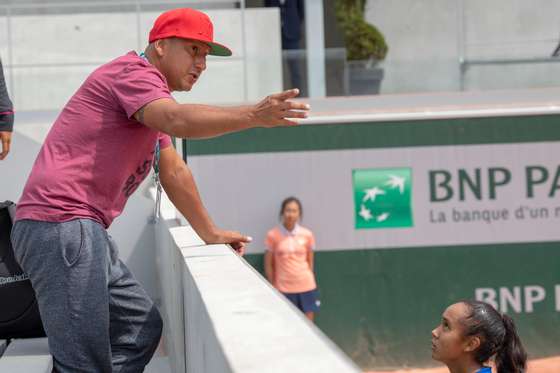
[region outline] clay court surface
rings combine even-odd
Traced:
[[[555,357],[543,359],[531,360],[528,366],[528,373],[560,373],[560,356]],[[448,369],[444,367],[439,368],[419,369],[408,369],[393,371],[370,371],[364,373],[449,373]]]

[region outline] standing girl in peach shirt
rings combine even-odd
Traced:
[[[281,223],[278,227],[271,229],[267,234],[265,243],[267,248],[265,256],[265,272],[268,280],[312,321],[314,320],[314,314],[319,310],[320,302],[318,298],[313,266],[313,252],[315,245],[315,240],[312,232],[298,224],[303,212],[301,203],[296,197],[289,197],[282,202],[280,213]]]

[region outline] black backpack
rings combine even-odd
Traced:
[[[11,243],[10,236],[12,225],[13,212],[15,211],[15,205],[11,202],[7,201],[5,202],[0,202],[0,339],[45,337],[45,335],[40,317],[35,294],[32,288],[31,283],[15,259]]]

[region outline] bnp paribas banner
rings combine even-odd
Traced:
[[[304,205],[304,224],[316,232],[319,250],[337,250],[351,248],[376,248],[548,241],[560,241],[560,143],[555,142],[500,144],[315,151],[198,156],[190,160],[206,204],[218,223],[248,232],[256,238],[252,251],[258,251],[267,230],[278,223],[278,209],[282,198],[292,195],[299,197]],[[217,182],[217,178],[228,181],[225,185]]]
[[[427,243],[463,244],[497,242],[525,242],[560,239],[560,232],[556,228],[560,222],[560,161],[556,161],[555,156],[559,149],[558,144],[541,143],[537,144],[480,145],[413,149],[406,149],[408,162],[401,167],[353,168],[352,173],[355,229],[377,229],[400,228],[416,240]]]
[[[461,168],[445,168],[422,170],[428,177],[428,194],[425,189],[417,188],[417,193],[422,193],[430,202],[428,218],[430,223],[455,223],[464,225],[464,223],[502,223],[514,220],[529,222],[560,218],[560,203],[555,204],[555,197],[560,188],[560,166],[551,168],[545,165],[525,162],[525,166],[516,165]],[[353,187],[357,229],[400,227],[413,227],[412,168],[374,168],[353,170]],[[498,203],[498,193],[513,196],[514,189],[518,194],[517,198],[512,198],[509,204]],[[467,201],[478,204],[476,208],[469,208]],[[515,183],[521,183],[523,187],[509,185]],[[537,189],[540,191],[541,198],[537,198]],[[476,203],[486,201],[486,206]],[[539,200],[541,204],[535,202]]]

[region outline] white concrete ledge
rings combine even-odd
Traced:
[[[156,227],[157,261],[162,297],[162,314],[164,318],[164,337],[173,373],[281,373],[357,373],[361,371],[322,332],[311,323],[246,262],[227,245],[205,245],[190,226],[177,226],[177,220],[171,212],[168,199],[164,198],[162,205],[162,218],[157,221]]]
[[[358,368],[317,328],[311,323],[248,264],[226,245],[211,245],[181,248],[185,264],[183,279],[186,321],[185,330],[187,349],[187,367],[190,368],[189,360],[196,361],[187,372],[201,372],[270,373],[359,372]],[[226,366],[215,366],[219,362]]]
[[[52,357],[49,352],[48,343],[46,338],[38,338],[36,339],[20,339],[12,340],[6,349],[0,360],[0,373],[51,373],[53,366],[53,362]]]

